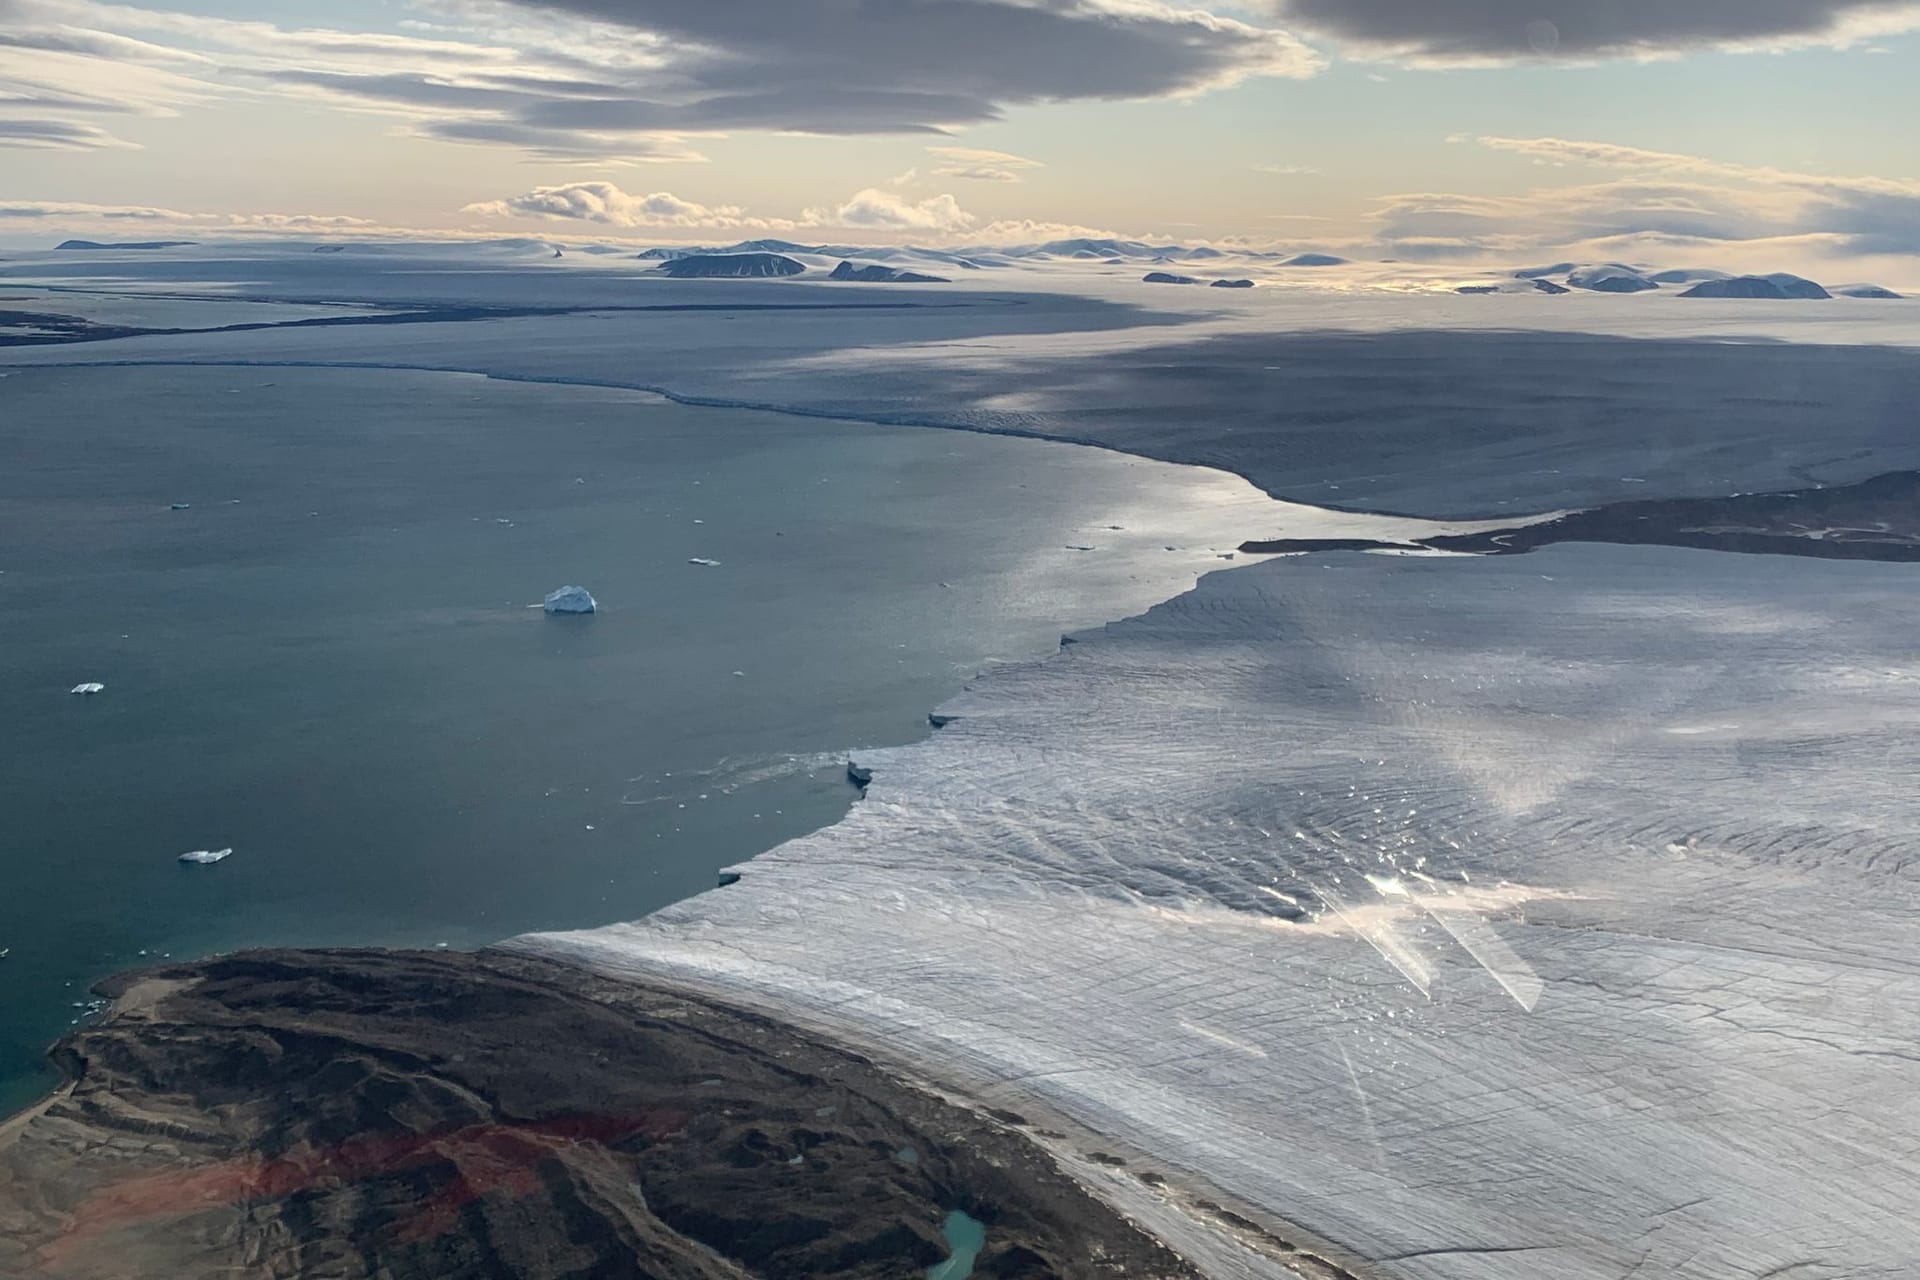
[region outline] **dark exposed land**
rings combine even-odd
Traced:
[[[214,1276],[323,1277],[896,1277],[918,1275],[948,1257],[941,1224],[957,1208],[986,1224],[975,1275],[991,1277],[1190,1277],[1188,1266],[1082,1190],[1014,1129],[901,1084],[866,1061],[769,1021],[697,999],[507,954],[284,951],[246,954],[125,975],[102,986],[116,1002],[102,1022],[70,1034],[53,1052],[70,1081],[47,1102],[0,1127],[0,1275],[73,1278]]]
[[[1856,484],[1727,497],[1622,502],[1573,513],[1541,523],[1498,531],[1433,537],[1404,545],[1355,539],[1297,539],[1246,542],[1242,551],[1271,554],[1319,551],[1417,548],[1488,554],[1519,554],[1561,542],[1578,542],[1686,547],[1742,553],[1903,562],[1920,560],[1920,472],[1892,472]]]

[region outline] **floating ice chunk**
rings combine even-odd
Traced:
[[[717,560],[700,557],[691,557],[688,562],[691,565],[707,567],[719,567],[721,562]]]
[[[190,509],[191,504],[183,502],[170,503],[170,510],[175,511],[182,511]]]
[[[84,682],[73,687],[70,691],[73,695],[91,696],[103,692],[106,686],[99,682]]]
[[[548,614],[591,614],[597,612],[597,603],[592,595],[583,587],[568,584],[550,593],[544,599],[544,611]]]
[[[211,865],[227,859],[233,852],[232,847],[216,850],[198,850],[180,854],[178,859],[181,863],[193,865]]]

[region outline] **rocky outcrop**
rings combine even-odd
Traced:
[[[1635,269],[1621,264],[1613,263],[1581,267],[1567,274],[1566,283],[1570,286],[1591,291],[1611,293],[1633,293],[1659,289],[1660,285]]]
[[[987,1118],[899,1084],[870,1063],[751,1014],[543,961],[484,953],[264,952],[154,970],[110,983],[114,1005],[104,1021],[71,1034],[54,1052],[69,1081],[51,1100],[0,1127],[0,1275],[66,1280],[232,1275],[515,1280],[627,1276],[682,1280],[831,1276],[877,1280],[924,1274],[949,1255],[941,1224],[957,1209],[986,1225],[975,1273],[993,1277],[1194,1277],[1191,1268],[1083,1191],[1019,1132],[1020,1117]]]
[[[1744,276],[1702,281],[1678,295],[1684,298],[1797,299],[1825,299],[1831,296],[1823,287],[1812,281],[1784,274],[1773,276]]]
[[[762,278],[795,276],[805,273],[805,265],[784,255],[764,252],[730,254],[694,254],[667,260],[655,269],[657,273],[675,278]]]
[[[1200,283],[1197,278],[1160,271],[1153,271],[1148,273],[1142,278],[1145,283],[1186,285],[1192,285]]]
[[[843,261],[828,275],[831,280],[870,283],[951,283],[948,278],[877,264],[865,264],[857,266],[850,261]]]

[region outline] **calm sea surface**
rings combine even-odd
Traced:
[[[1060,633],[1136,612],[1183,589],[1243,538],[1271,532],[1268,500],[1238,479],[1068,445],[677,406],[645,394],[419,373],[213,367],[34,370],[0,378],[0,949],[0,1110],[18,1107],[47,1085],[43,1048],[78,1016],[92,979],[151,959],[275,944],[477,945],[523,931],[626,920],[713,885],[717,869],[837,819],[855,798],[841,763],[848,748],[902,742],[926,732],[925,713],[988,663],[1049,653]],[[566,582],[592,589],[603,611],[588,619],[549,618],[531,604]],[[226,863],[183,867],[180,852],[231,847]],[[95,698],[67,692],[83,680],[107,685]]]

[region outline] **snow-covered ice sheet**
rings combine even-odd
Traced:
[[[925,744],[861,756],[872,786],[846,821],[740,866],[741,881],[633,924],[517,943],[607,971],[688,980],[837,1032],[1006,1107],[1037,1104],[1175,1179],[1217,1189],[1283,1237],[1296,1226],[1360,1272],[1423,1277],[1569,1277],[1901,1274],[1919,1254],[1920,992],[1911,860],[1920,823],[1909,785],[1920,755],[1920,612],[1907,566],[1769,559],[1667,549],[1569,547],[1490,561],[1346,555],[1279,560],[1211,575],[1191,594],[1072,643],[1050,662],[997,670],[941,711],[952,720]],[[1282,1274],[1180,1203],[1109,1174],[1114,1195],[1219,1274]]]

